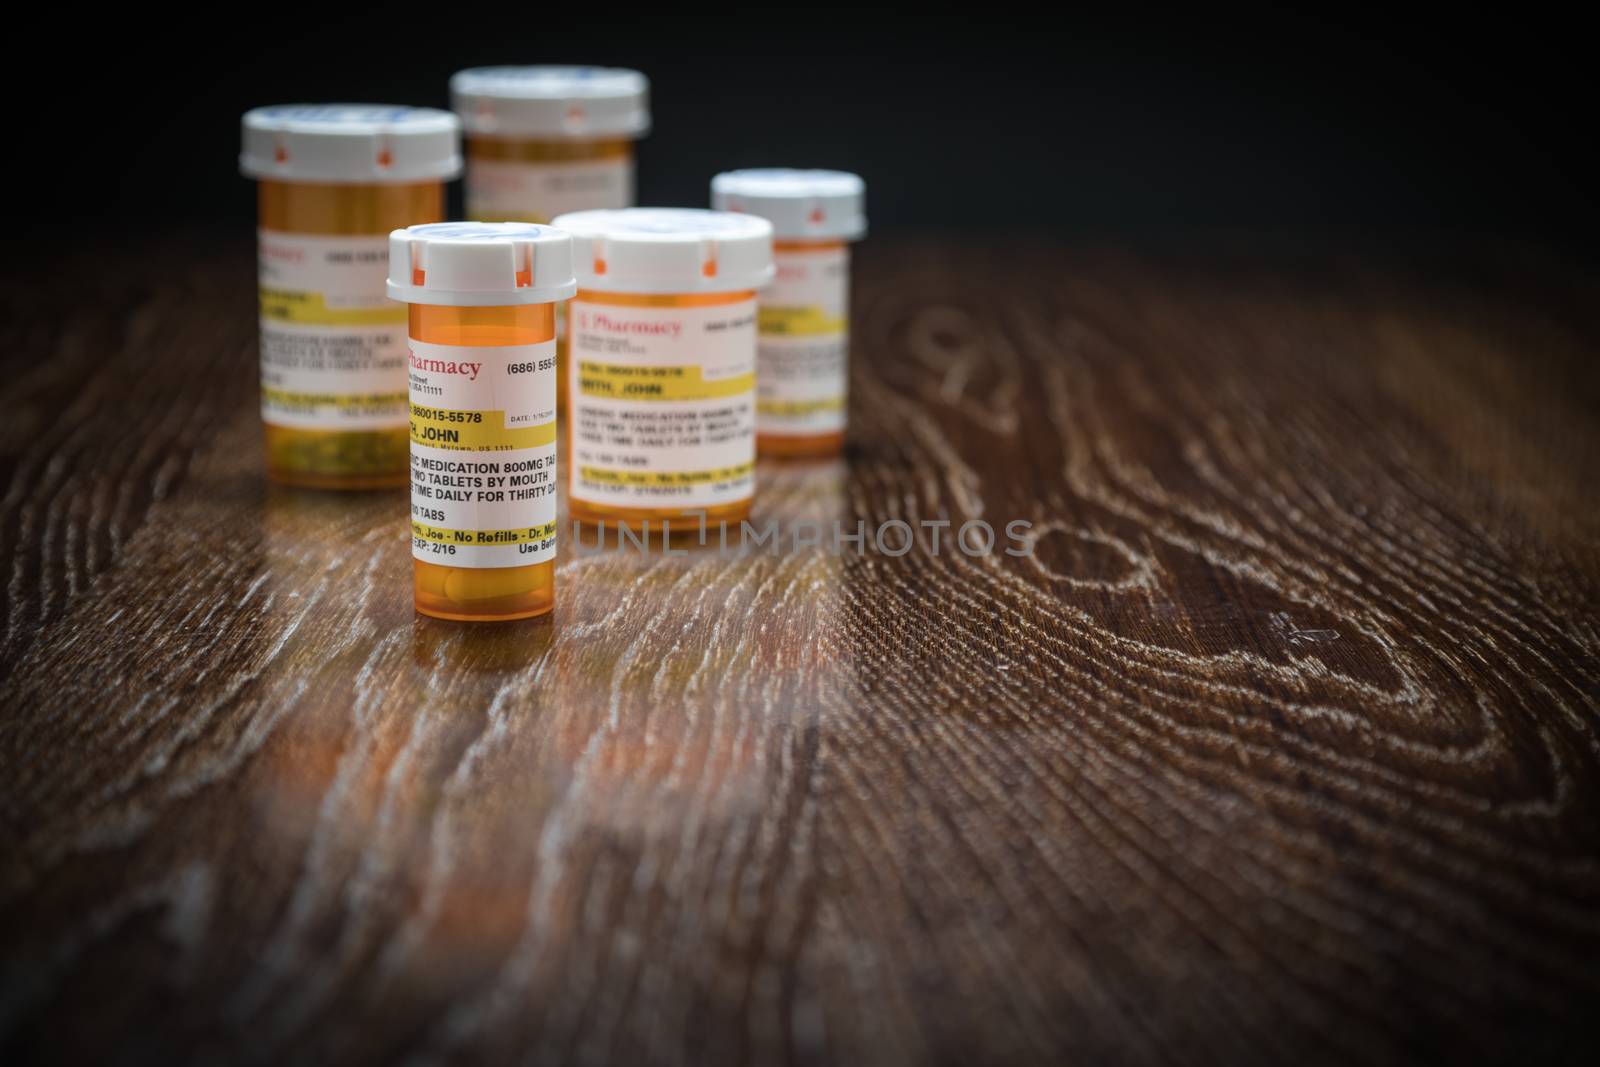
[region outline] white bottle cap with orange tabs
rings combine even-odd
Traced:
[[[570,298],[576,293],[571,235],[551,227],[525,223],[452,222],[421,225],[391,232],[387,292],[391,300],[414,304],[467,307],[504,306],[550,303]]]
[[[450,83],[452,105],[469,133],[554,140],[586,140],[641,137],[649,131],[648,80],[639,71],[589,66],[506,66],[467,69],[452,76]]]
[[[699,209],[631,208],[577,212],[560,216],[551,224],[572,234],[575,267],[580,289],[640,294],[675,294],[762,289],[773,278],[772,225],[758,217]]]
[[[712,204],[718,210],[748,213],[771,221],[776,237],[781,240],[853,240],[865,235],[864,182],[856,175],[843,171],[775,168],[729,171],[718,175],[712,181]]]
[[[453,114],[438,109],[366,104],[298,104],[254,108],[243,115],[243,148],[239,163],[244,174],[253,178],[297,182],[340,183],[406,183],[453,179],[461,173],[460,124]]]

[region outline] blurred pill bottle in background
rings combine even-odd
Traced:
[[[332,489],[395,487],[407,480],[406,310],[386,298],[385,283],[390,230],[444,218],[444,183],[461,172],[458,121],[442,110],[380,105],[284,105],[253,109],[243,116],[242,172],[258,180],[258,234],[261,396],[269,478],[283,484]]]
[[[752,169],[722,173],[712,180],[712,205],[719,210],[748,213],[767,219],[774,227],[775,278],[760,296],[758,355],[758,452],[767,456],[828,456],[842,451],[846,427],[849,339],[850,242],[865,235],[864,184],[856,175],[838,171],[790,169]]]
[[[664,521],[681,531],[702,520],[713,527],[747,518],[755,492],[756,292],[772,279],[772,227],[755,216],[701,210],[636,208],[560,215],[552,224],[571,233],[578,291],[569,308],[566,360],[569,511],[575,520],[660,532]]]
[[[648,80],[637,71],[585,66],[511,66],[468,69],[455,74],[450,83],[452,103],[467,137],[466,211],[469,218],[484,221],[520,221],[548,223],[557,215],[582,210],[630,207],[634,202],[634,141],[649,132]]]

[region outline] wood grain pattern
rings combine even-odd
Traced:
[[[842,463],[761,468],[763,514],[828,521],[1032,521],[1036,552],[1026,559],[932,551],[930,526],[910,553],[567,553],[554,619],[473,629],[413,617],[402,494],[332,496],[267,489],[260,476],[250,255],[239,243],[183,236],[4,280],[1,544],[6,562],[0,732],[0,1054],[8,1061],[1027,1063],[1042,1060],[1215,1063],[1577,1059],[1600,987],[1600,372],[1600,291],[1583,271],[1502,251],[1421,261],[1215,248],[1180,256],[997,243],[974,272],[939,241],[869,244],[858,271],[851,455]]]

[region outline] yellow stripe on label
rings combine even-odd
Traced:
[[[622,487],[667,487],[695,485],[741,479],[753,473],[755,464],[748,463],[732,467],[686,472],[653,472],[620,470],[583,466],[578,469],[581,480],[597,484]]]
[[[260,317],[271,321],[304,325],[355,326],[405,324],[409,316],[406,306],[392,303],[369,307],[329,307],[322,293],[275,289],[263,287],[259,291]]]
[[[821,306],[775,306],[763,304],[758,310],[758,329],[761,334],[777,336],[824,336],[841,334],[846,331],[847,322],[845,317],[829,313]]]
[[[498,451],[540,447],[552,444],[556,441],[556,424],[554,420],[532,426],[506,427],[504,411],[456,411],[411,404],[410,438],[413,443],[448,450],[481,451]]]
[[[579,361],[579,386],[583,396],[608,399],[654,401],[688,401],[724,398],[752,392],[755,387],[755,375],[751,373],[723,379],[705,380],[699,366],[644,366],[611,364]]]
[[[539,526],[516,529],[487,531],[443,529],[413,520],[412,532],[415,537],[437,543],[468,546],[486,546],[536,543],[553,540],[557,532],[557,523],[551,522]]]
[[[408,397],[407,393],[385,394],[341,394],[300,392],[272,389],[262,389],[262,396],[268,402],[279,407],[292,408],[320,408],[333,407],[341,409],[366,408],[372,407],[401,408],[407,403]]]
[[[844,398],[825,398],[805,401],[759,401],[757,407],[758,414],[779,417],[799,417],[827,411],[839,411],[845,408]]]

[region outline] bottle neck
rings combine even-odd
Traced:
[[[782,238],[773,240],[773,248],[775,253],[804,253],[847,249],[849,243],[842,239],[803,239]]]
[[[634,149],[632,140],[624,138],[567,141],[520,136],[488,136],[473,134],[466,138],[466,153],[469,159],[489,161],[546,163],[598,161],[631,159]]]
[[[700,307],[732,304],[756,299],[755,290],[740,290],[725,292],[673,294],[644,294],[609,292],[592,289],[579,289],[575,299],[587,303],[617,306],[646,307]]]
[[[418,304],[409,304],[409,334],[412,340],[435,344],[463,346],[497,346],[541,343],[555,339],[555,303],[484,307],[464,307]]]
[[[445,213],[444,183],[436,180],[414,183],[319,183],[261,180],[258,184],[258,220],[260,228],[285,233],[317,235],[387,235],[390,231],[413,225],[443,221]]]

